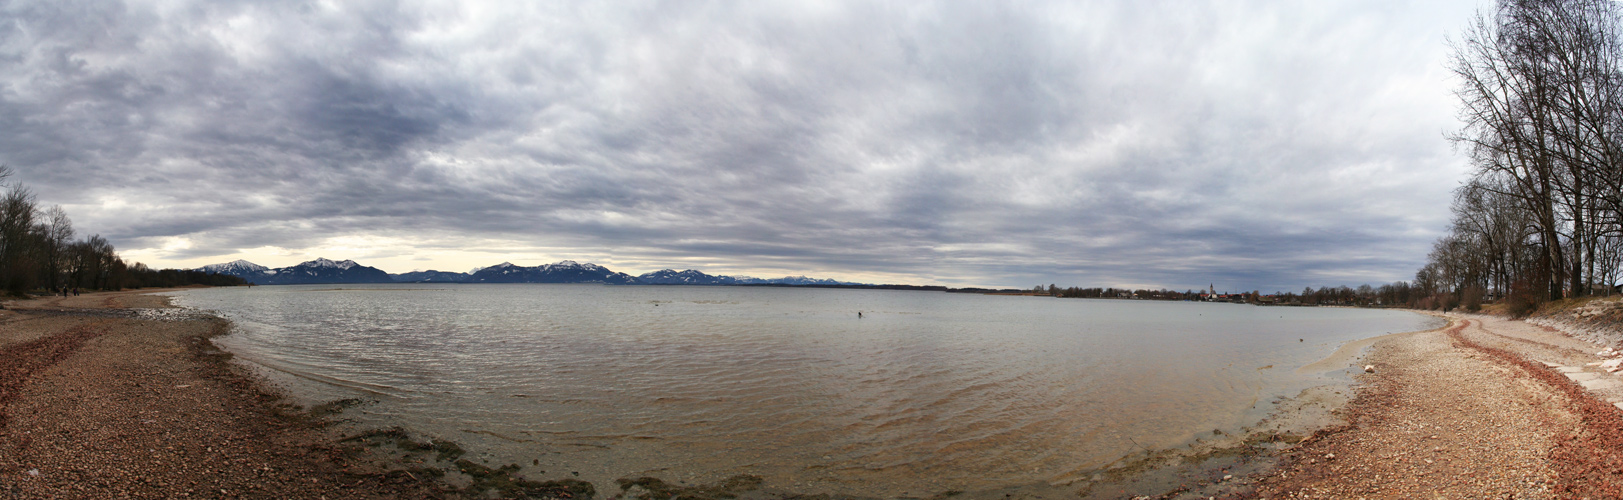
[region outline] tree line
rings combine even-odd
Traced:
[[[1439,305],[1485,299],[1507,299],[1511,312],[1525,314],[1544,301],[1610,292],[1623,273],[1623,59],[1618,8],[1607,0],[1503,0],[1491,12],[1478,14],[1459,40],[1454,42],[1451,69],[1460,82],[1456,91],[1464,127],[1450,138],[1467,155],[1472,169],[1471,179],[1455,191],[1450,232],[1435,243],[1426,265],[1417,272],[1413,285]]]
[[[1418,293],[1418,289],[1407,282],[1401,281],[1378,286],[1364,285],[1355,288],[1346,286],[1328,286],[1317,289],[1308,286],[1299,294],[1291,292],[1276,292],[1264,295],[1260,290],[1245,292],[1220,294],[1219,301],[1262,304],[1315,306],[1322,305],[1373,307],[1400,307],[1430,309],[1440,307],[1436,298]],[[1039,285],[1032,288],[1032,294],[1068,298],[1127,298],[1145,300],[1195,301],[1207,299],[1208,292],[1188,290],[1182,292],[1165,289],[1150,289],[1062,287],[1051,284],[1046,286]],[[1448,304],[1449,308],[1462,305],[1456,302]],[[1480,301],[1472,305],[1479,307]]]
[[[20,297],[32,291],[59,291],[63,289],[114,290],[129,288],[186,286],[196,284],[223,286],[246,284],[241,278],[177,269],[153,270],[140,263],[128,264],[117,255],[113,246],[99,234],[78,239],[69,217],[59,205],[41,210],[28,187],[10,180],[13,173],[8,167],[0,166],[0,187],[5,191],[0,197],[0,292]]]

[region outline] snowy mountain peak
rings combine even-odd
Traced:
[[[228,263],[212,264],[195,269],[207,273],[221,274],[238,275],[250,273],[266,272],[269,268],[244,260],[240,259]]]
[[[477,267],[470,270],[465,274],[474,274],[487,269],[500,269],[518,267],[510,262],[504,262],[491,266],[481,267]]]
[[[263,285],[274,284],[360,283],[387,283],[393,281],[388,274],[378,269],[359,264],[352,260],[334,261],[322,257],[293,266],[271,269],[242,260],[200,268],[202,271],[242,277],[250,283]]]
[[[575,261],[565,260],[559,262],[531,267],[515,266],[509,263],[478,269],[468,275],[465,282],[476,283],[580,283],[633,284],[638,280],[632,276],[615,272],[594,264],[581,264]]]
[[[349,269],[357,265],[353,260],[335,261],[323,258],[317,258],[317,259],[301,263],[296,267],[314,267],[323,268],[327,267],[336,268],[343,270]]]

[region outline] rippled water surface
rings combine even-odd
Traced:
[[[948,489],[972,490],[1019,484],[1067,481],[1138,449],[1180,446],[1202,433],[1252,424],[1269,410],[1268,400],[1327,383],[1346,383],[1346,373],[1296,374],[1294,369],[1323,357],[1348,340],[1440,326],[1435,318],[1397,311],[967,295],[930,292],[686,286],[511,285],[416,284],[226,288],[179,292],[178,304],[215,311],[235,321],[238,330],[216,341],[243,359],[269,368],[306,400],[359,397],[375,402],[345,413],[365,425],[402,425],[418,433],[452,440],[496,463],[520,462],[531,477],[546,478],[576,472],[605,490],[618,477],[646,475],[700,482],[747,472],[765,477],[769,486],[814,492],[926,495]]]

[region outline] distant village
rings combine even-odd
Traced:
[[[1183,292],[1168,290],[1097,288],[1084,288],[1078,287],[1060,288],[1055,285],[1037,286],[1019,295],[1071,298],[1096,298],[1142,300],[1217,302],[1262,305],[1297,306],[1347,306],[1378,307],[1407,303],[1410,288],[1400,282],[1399,286],[1385,285],[1377,288],[1365,285],[1356,288],[1348,287],[1326,287],[1319,289],[1307,288],[1301,293],[1275,292],[1271,294],[1263,294],[1259,291],[1241,292],[1218,292],[1212,284],[1205,290],[1187,290]]]

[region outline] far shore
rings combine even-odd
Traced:
[[[463,498],[499,491],[534,498],[590,498],[579,483],[532,481],[476,464],[445,465],[467,473],[446,479],[425,468],[379,467],[371,447],[436,450],[396,430],[342,439],[322,420],[343,406],[306,409],[289,405],[207,341],[228,331],[229,323],[214,317],[140,311],[171,307],[157,289],[7,301],[0,313],[0,497]],[[1449,314],[1447,328],[1384,335],[1347,343],[1326,358],[1298,369],[1305,373],[1369,366],[1351,395],[1310,389],[1242,436],[1216,436],[1187,451],[1160,450],[1110,468],[1090,482],[961,494],[953,498],[1045,498],[1057,493],[1088,498],[1147,495],[1157,498],[1413,498],[1417,497],[1612,498],[1623,496],[1623,473],[1605,464],[1623,459],[1622,379],[1597,367],[1602,347],[1549,328],[1487,315]],[[739,498],[798,498],[793,493],[754,488],[745,481]],[[595,491],[598,498],[614,497],[613,491]]]

